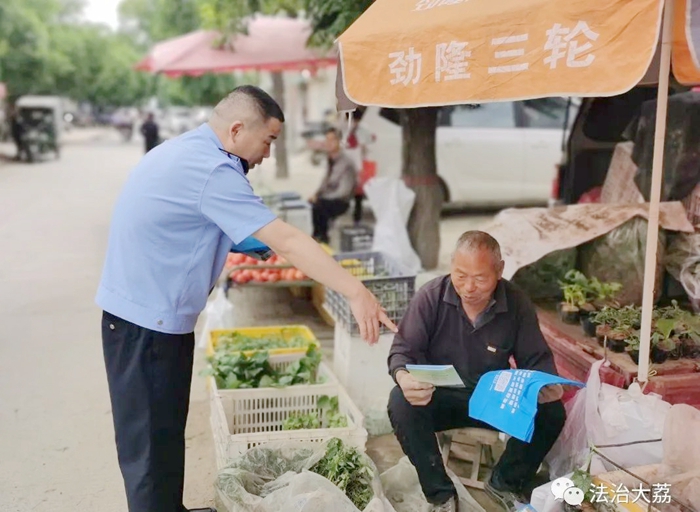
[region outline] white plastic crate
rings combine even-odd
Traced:
[[[290,386],[285,388],[267,388],[236,390],[218,390],[213,378],[210,378],[210,386],[211,426],[215,444],[217,464],[218,469],[225,467],[228,460],[238,456],[255,446],[275,441],[298,440],[321,442],[336,437],[364,452],[367,439],[367,431],[363,428],[364,419],[362,415],[325,363],[321,363],[319,374],[327,379],[323,384]],[[320,412],[317,406],[318,399],[323,395],[331,397],[338,396],[339,409],[348,419],[348,427],[341,428],[313,429],[282,431],[282,423],[293,413]]]
[[[276,212],[281,219],[299,229],[310,236],[313,232],[312,211],[311,206],[308,202],[300,200],[291,200],[287,201],[283,201],[278,207]]]

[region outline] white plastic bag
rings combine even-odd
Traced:
[[[589,447],[625,443],[635,443],[627,446],[600,449],[606,456],[622,467],[630,467],[661,463],[663,452],[661,441],[666,415],[671,406],[654,394],[644,395],[636,382],[626,390],[602,383],[600,377],[601,360],[592,365],[586,388],[579,391],[567,408],[567,419],[564,429],[546,459],[550,467],[550,478],[557,478],[585,465],[590,452]],[[594,475],[617,468],[595,455],[591,463],[590,473]],[[659,442],[641,442],[659,439]]]
[[[421,270],[420,258],[411,245],[407,229],[407,224],[415,199],[415,193],[411,190],[399,179],[384,178],[373,178],[366,183],[364,190],[376,218],[372,250],[387,254],[401,263],[411,272],[417,272]]]
[[[255,447],[231,462],[229,466],[220,471],[215,487],[226,512],[360,512],[350,499],[340,489],[327,479],[309,470],[324,457],[329,442],[317,443],[298,441],[288,441],[271,443]],[[362,459],[373,471],[371,486],[373,493],[373,497],[361,512],[396,512],[384,496],[378,473],[373,463],[367,456],[363,454]]]
[[[228,329],[235,327],[234,309],[232,304],[228,299],[222,286],[217,286],[213,296],[206,307],[205,312],[205,321],[199,335],[198,348],[204,348],[208,342],[211,330]]]
[[[421,490],[416,470],[407,457],[403,457],[396,466],[384,472],[381,476],[381,481],[386,497],[397,512],[429,512],[431,505],[426,500]],[[483,508],[470,494],[454,473],[448,470],[448,475],[455,485],[459,498],[459,511],[464,512],[485,512]]]

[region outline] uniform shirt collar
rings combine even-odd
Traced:
[[[249,165],[248,161],[236,155],[225,150],[220,140],[209,125],[207,123],[203,123],[199,129],[203,132],[204,136],[213,141],[220,152],[226,155],[231,159],[234,159],[239,161],[243,169],[244,174],[247,175],[249,171]]]

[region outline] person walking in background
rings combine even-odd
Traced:
[[[159,125],[155,122],[153,113],[149,113],[146,120],[143,124],[141,128],[141,132],[144,137],[145,141],[145,152],[147,153],[159,144]]]
[[[308,200],[312,205],[313,237],[320,243],[329,243],[329,222],[343,214],[349,209],[350,202],[355,192],[357,180],[357,172],[354,162],[347,154],[342,151],[340,143],[341,134],[336,128],[329,128],[326,133],[326,139],[328,159],[328,166],[326,175],[315,195]]]

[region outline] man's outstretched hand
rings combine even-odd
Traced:
[[[378,342],[380,329],[382,324],[388,328],[393,332],[397,332],[397,327],[388,317],[385,311],[374,295],[366,288],[366,287],[361,286],[357,294],[350,299],[350,304],[352,312],[358,324],[362,338],[371,345]]]

